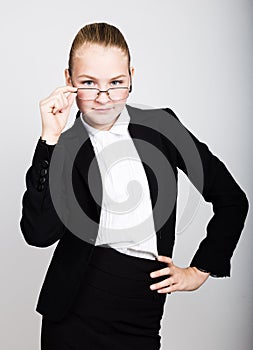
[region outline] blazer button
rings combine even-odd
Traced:
[[[37,190],[41,192],[42,190],[43,192],[44,186],[43,184],[39,184],[37,187]]]
[[[49,161],[45,160],[44,159],[41,163],[42,167],[46,169],[47,168],[49,167]]]
[[[42,184],[46,181],[46,178],[44,177],[40,177],[39,181],[41,185]]]
[[[43,168],[42,170],[41,168],[40,174],[43,176],[47,174],[48,173],[48,169]]]

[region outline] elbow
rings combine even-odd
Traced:
[[[242,192],[241,204],[242,212],[245,218],[246,219],[249,209],[249,201],[245,193],[246,192]]]
[[[22,217],[20,221],[20,228],[25,241],[28,245],[40,248],[45,248],[50,246],[60,239],[60,237],[59,232],[57,235],[52,233],[41,232],[39,228],[34,228],[25,221],[23,217]]]
[[[23,218],[20,221],[20,228],[23,235],[23,237],[25,241],[28,245],[42,248],[43,247],[48,247],[48,245],[46,245],[46,243],[41,237],[38,233],[38,231],[36,232],[30,227],[26,224]]]
[[[239,223],[240,222],[243,223],[243,227],[244,226],[246,218],[248,214],[249,208],[249,201],[244,191],[241,190],[239,195],[236,196],[236,200],[234,200],[234,207],[236,211],[232,214],[233,218],[235,219],[237,218]]]

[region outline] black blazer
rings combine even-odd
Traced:
[[[94,240],[98,231],[102,194],[102,187],[97,166],[97,180],[99,201],[94,200],[88,185],[88,173],[91,162],[96,157],[86,130],[81,123],[79,110],[74,124],[71,128],[62,133],[57,145],[48,145],[39,138],[31,164],[26,174],[26,189],[22,201],[22,214],[20,225],[25,241],[30,245],[38,247],[47,247],[59,241],[54,251],[38,300],[36,311],[48,318],[55,321],[61,320],[70,308],[76,295],[94,248]],[[184,172],[206,201],[212,203],[214,213],[206,228],[206,236],[201,242],[198,249],[193,258],[190,265],[211,272],[212,276],[219,277],[230,276],[230,261],[244,226],[249,204],[246,195],[234,179],[222,161],[212,154],[207,145],[197,139],[179,120],[173,111],[168,108],[145,110],[126,105],[130,118],[128,130],[133,140],[145,170],[148,180],[152,205],[154,210],[160,189],[157,179],[155,159],[149,160],[140,140],[147,142],[162,152],[170,166],[174,179],[169,174],[166,187],[171,188],[172,197],[176,192],[178,168]],[[71,232],[54,207],[49,187],[49,167],[53,152],[58,146],[66,149],[73,147],[73,142],[79,141],[85,136],[86,141],[75,156],[72,174],[72,181],[74,193],[79,206],[98,224],[94,232],[87,232],[83,229],[89,239],[84,240]],[[158,254],[172,257],[175,237],[176,209],[176,199],[173,206],[170,198],[162,198],[162,211],[170,213],[169,217],[162,227],[157,227],[157,216],[154,212],[154,220],[157,237]],[[203,182],[201,186],[200,168],[181,146],[184,142],[187,150],[187,143],[183,138],[184,131],[193,141],[200,157],[203,173]],[[165,122],[169,127],[169,138],[151,126],[156,124],[162,132],[164,128]],[[178,127],[181,131],[177,133]]]

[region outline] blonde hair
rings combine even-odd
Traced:
[[[70,51],[68,64],[69,66],[69,71],[70,77],[73,67],[73,59],[76,52],[82,45],[87,44],[97,44],[101,45],[105,47],[115,47],[120,48],[127,56],[128,62],[129,73],[131,77],[130,70],[130,62],[131,58],[128,46],[122,34],[119,29],[112,25],[104,22],[99,23],[95,22],[95,23],[88,24],[81,28],[74,38]]]

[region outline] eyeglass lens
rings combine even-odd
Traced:
[[[108,93],[111,100],[121,100],[127,98],[129,93],[129,89],[127,87],[124,87],[120,88],[114,88],[108,89]],[[99,90],[97,89],[79,88],[77,92],[77,95],[79,99],[86,100],[94,100],[98,97],[99,93]]]

